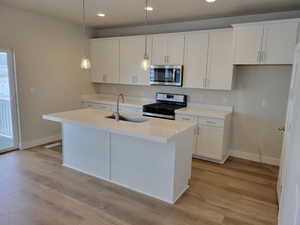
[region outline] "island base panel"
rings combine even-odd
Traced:
[[[188,187],[188,182],[191,169],[192,149],[192,131],[187,131],[180,134],[173,141],[166,144],[147,140],[136,137],[132,137],[110,133],[102,130],[65,123],[63,125],[63,165],[76,170],[105,180],[164,201],[169,203],[173,203],[185,192]]]

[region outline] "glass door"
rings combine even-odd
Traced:
[[[13,60],[11,52],[7,50],[0,50],[0,152],[11,150],[17,148],[18,142],[17,133],[17,120],[15,94],[15,80],[13,68]]]

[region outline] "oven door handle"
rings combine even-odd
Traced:
[[[154,117],[167,119],[171,120],[175,120],[175,116],[173,115],[167,115],[155,113],[143,112],[143,116]]]

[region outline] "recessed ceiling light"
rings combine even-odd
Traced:
[[[211,3],[213,3],[217,1],[215,0],[206,0],[206,2]]]
[[[153,7],[149,6],[148,6],[144,8],[146,11],[153,11]]]
[[[97,16],[100,17],[104,17],[107,16],[103,13],[98,13]]]

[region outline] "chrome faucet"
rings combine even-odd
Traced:
[[[124,99],[124,95],[122,93],[118,95],[117,100],[117,106],[115,114],[115,120],[118,121],[119,121],[120,115],[119,110],[120,96],[122,99],[123,104],[125,100]]]

